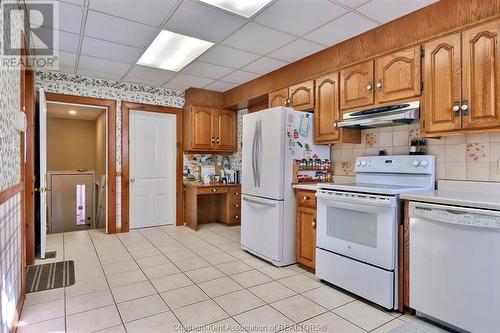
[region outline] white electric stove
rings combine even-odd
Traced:
[[[398,309],[397,296],[397,229],[400,222],[399,194],[433,190],[435,186],[435,156],[406,156],[382,156],[360,157],[356,160],[356,182],[351,184],[319,184],[317,194],[317,235],[316,276],[324,280],[363,297],[388,309]]]

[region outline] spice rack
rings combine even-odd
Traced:
[[[308,159],[310,160],[293,160],[293,176],[292,183],[294,184],[302,183],[306,183],[331,182],[331,160]]]

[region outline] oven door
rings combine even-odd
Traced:
[[[318,190],[317,195],[318,201],[317,222],[317,247],[329,251],[361,261],[387,270],[395,269],[396,249],[397,213],[397,197],[388,196],[345,192]]]

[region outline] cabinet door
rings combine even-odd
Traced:
[[[468,30],[463,32],[463,89],[462,106],[467,105],[468,109],[462,111],[464,128],[471,129],[491,128],[500,126],[500,19]]]
[[[424,129],[426,133],[436,133],[457,130],[461,129],[461,117],[458,109],[461,98],[461,45],[460,34],[454,34],[430,42],[424,45],[425,50],[424,91],[424,98],[423,109]]]
[[[269,108],[280,106],[287,106],[288,94],[288,88],[285,88],[280,90],[269,93],[268,100],[269,98]]]
[[[341,118],[339,106],[339,87],[338,72],[337,72],[317,78],[315,92],[316,103],[314,115],[314,129],[315,141],[318,143],[331,143],[340,139],[340,130],[335,127],[335,122]]]
[[[191,109],[191,148],[194,149],[205,150],[209,150],[214,148],[215,140],[213,129],[213,113],[211,108],[207,107],[193,106]]]
[[[237,149],[237,116],[236,112],[232,111],[225,110],[219,109],[220,110],[214,109],[214,114],[216,120],[214,124],[214,133],[216,133],[216,150],[232,151]]]
[[[340,73],[340,109],[350,109],[370,105],[374,103],[373,78],[374,78],[373,65],[373,61],[369,61],[341,70]]]
[[[297,256],[297,261],[301,264],[312,269],[315,269],[316,238],[316,210],[313,208],[299,206],[297,212],[297,242],[296,246]]]
[[[290,98],[291,104],[290,106],[294,109],[298,111],[306,111],[313,110],[315,102],[314,97],[314,80],[309,80],[311,81],[306,81],[299,84],[294,85],[289,88]]]
[[[375,83],[376,99],[377,103],[381,103],[419,96],[421,92],[420,53],[420,47],[416,46],[411,48],[390,54],[376,59],[375,64]]]

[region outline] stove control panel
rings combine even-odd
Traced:
[[[396,155],[392,156],[373,156],[357,157],[355,168],[356,173],[378,173],[425,174],[434,174],[435,166],[435,157],[430,155]]]

